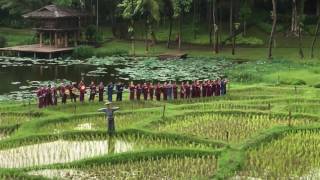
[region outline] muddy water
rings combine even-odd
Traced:
[[[0,151],[0,168],[18,168],[36,166],[41,165],[45,165],[57,163],[65,163],[73,161],[92,157],[101,155],[118,153],[125,152],[133,150],[133,143],[129,143],[127,142],[114,139],[109,140],[111,141],[104,140],[106,141],[58,141],[27,146],[6,150]]]

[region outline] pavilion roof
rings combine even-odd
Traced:
[[[43,19],[51,19],[63,18],[78,17],[85,16],[86,14],[77,10],[71,8],[63,7],[55,5],[48,5],[29,13],[23,15],[24,18]]]

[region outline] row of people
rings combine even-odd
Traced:
[[[61,104],[66,104],[69,97],[72,102],[76,102],[78,97],[80,102],[85,102],[85,96],[88,91],[89,102],[93,102],[98,93],[99,102],[104,102],[104,97],[105,87],[102,81],[97,85],[93,82],[87,87],[83,80],[78,83],[63,84],[58,87],[50,86],[52,85],[41,87],[37,90],[38,104],[39,108],[42,108],[53,105],[57,105],[58,101],[58,96],[61,96]],[[112,83],[108,83],[107,88],[108,102],[112,102],[113,93],[115,87],[116,89],[117,96],[116,99],[118,101],[122,101],[123,92],[124,90],[124,84],[120,82],[115,85]]]
[[[144,83],[143,85],[139,84],[135,85],[136,84],[131,83],[129,87],[130,97],[129,95],[130,100],[140,100],[142,95],[144,100],[149,100],[147,99],[153,100],[155,95],[156,101],[160,101],[161,99],[166,100],[178,99],[178,90],[180,95],[180,99],[196,98],[203,97],[208,97],[225,95],[227,92],[227,86],[228,80],[226,79],[222,80],[219,79],[215,80],[210,80],[201,82],[199,81],[195,81],[191,84],[183,82],[179,85],[175,82],[173,83],[169,82],[169,83],[165,82],[164,84],[159,83],[156,85]]]
[[[158,83],[156,86],[151,83],[147,83],[134,85],[133,82],[128,86],[129,92],[129,96],[130,100],[142,100],[140,99],[149,100],[147,99],[154,100],[154,96],[157,101],[164,100],[169,100],[178,99],[178,90],[180,99],[196,98],[203,97],[208,97],[224,95],[227,93],[227,85],[228,81],[225,79],[221,80],[220,79],[216,80],[210,80],[201,82],[199,81],[195,81],[192,83],[187,82],[183,82],[179,86],[175,81],[174,83],[168,82],[170,83],[165,82],[164,84]],[[81,103],[85,101],[85,96],[88,92],[89,102],[94,102],[97,94],[99,102],[104,102],[104,96],[105,90],[107,93],[109,103],[113,101],[113,96],[114,88],[116,91],[116,101],[122,101],[123,99],[124,84],[120,82],[116,84],[110,83],[105,87],[103,82],[100,82],[98,86],[93,82],[87,87],[83,80],[78,83],[63,84],[59,87],[50,86],[46,87],[40,87],[37,92],[37,96],[39,101],[39,108],[41,108],[53,105],[57,105],[58,101],[58,96],[61,96],[61,104],[66,104],[68,98],[70,98],[71,102],[76,102],[78,97]]]

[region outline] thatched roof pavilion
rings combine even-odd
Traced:
[[[81,26],[81,22],[86,15],[85,13],[78,11],[74,9],[63,7],[55,5],[48,5],[32,12],[23,15],[24,18],[30,19],[35,22],[36,27],[34,28],[39,36],[39,42],[41,48],[43,44],[48,44],[50,47],[53,46],[56,48],[64,48],[69,47],[69,43],[73,42],[76,47],[79,38]]]

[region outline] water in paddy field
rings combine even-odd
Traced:
[[[35,166],[52,164],[59,163],[65,163],[74,161],[108,154],[112,154],[125,152],[132,151],[134,144],[122,140],[112,139],[113,140],[95,141],[58,141],[46,143],[24,146],[16,148],[4,150],[0,150],[0,168],[18,168]]]
[[[60,59],[38,59],[11,57],[0,57],[0,100],[27,100],[35,97],[35,90],[42,85],[59,85],[63,82],[78,82],[83,78],[88,85],[92,80],[97,83],[102,81],[106,84],[110,82],[115,82],[120,81],[126,84],[130,81],[139,82],[151,82],[178,81],[211,80],[215,79],[224,75],[224,69],[233,64],[223,59],[201,58],[188,58],[184,60],[178,60],[160,61],[154,57],[139,57],[135,58],[129,57],[113,57],[97,58],[95,57],[84,60]]]

